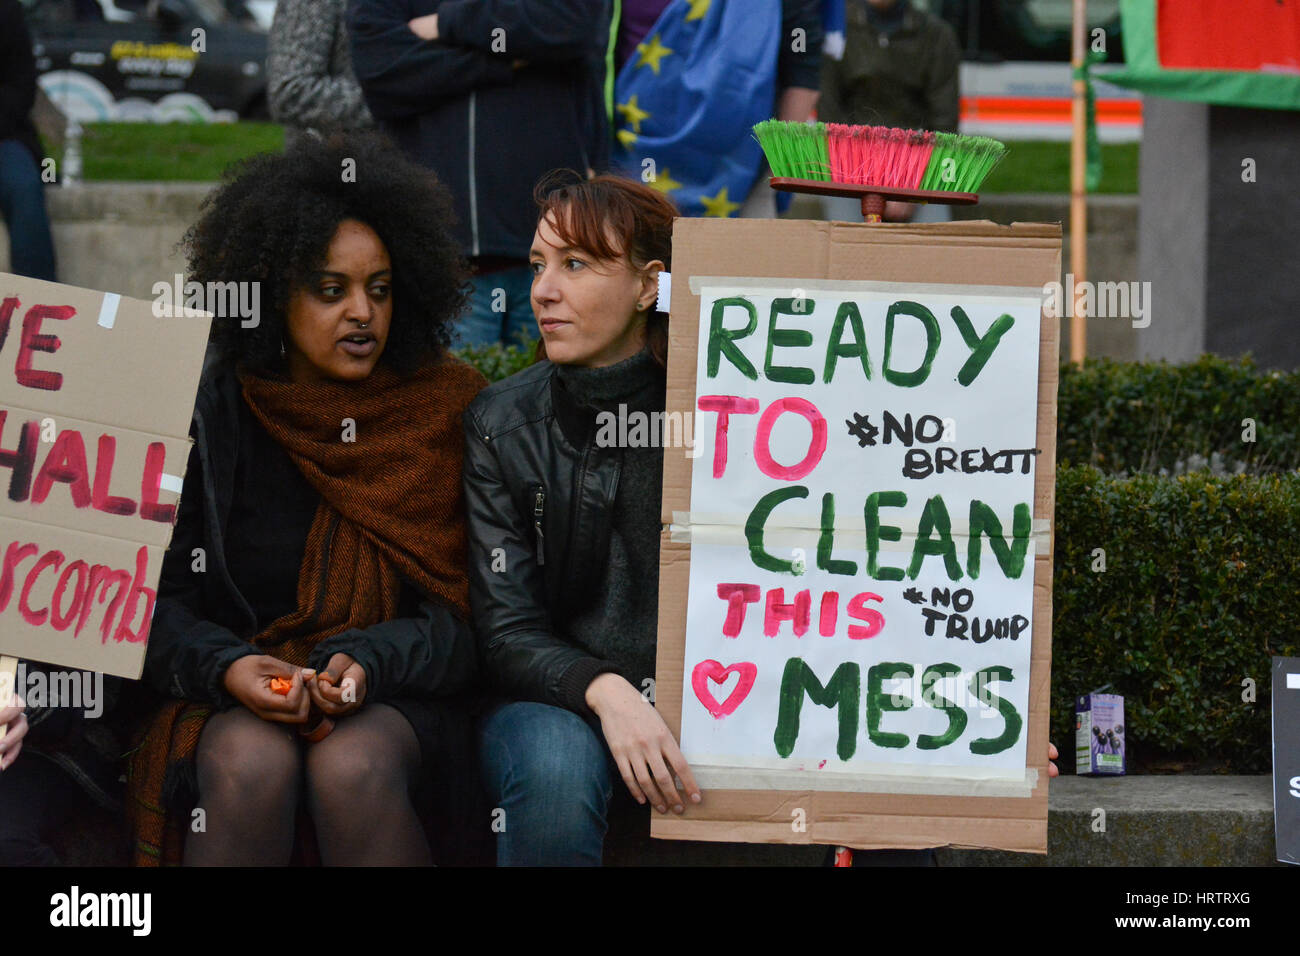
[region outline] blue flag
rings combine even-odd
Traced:
[[[667,194],[685,216],[734,216],[763,171],[763,153],[752,131],[753,125],[774,115],[778,50],[782,27],[782,0],[673,0],[621,69],[615,84],[613,167]]]

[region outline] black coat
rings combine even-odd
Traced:
[[[37,85],[37,74],[31,38],[26,28],[19,0],[0,0],[0,141],[14,139],[27,146],[38,166],[42,159],[42,150],[30,114],[34,105]]]
[[[438,863],[483,865],[491,860],[490,808],[486,807],[478,771],[472,721],[478,703],[477,656],[471,625],[439,602],[412,599],[409,590],[401,602],[412,614],[362,629],[348,630],[320,642],[309,656],[308,666],[323,670],[333,653],[347,653],[365,669],[367,683],[366,702],[390,703],[408,719],[420,742],[424,770],[412,795]],[[228,366],[217,365],[206,372],[197,395],[191,433],[195,441],[185,479],[175,532],[163,563],[144,676],[158,693],[214,704],[219,709],[239,704],[222,686],[226,668],[242,655],[268,653],[247,641],[258,631],[254,611],[233,583],[225,559],[224,533],[230,518],[243,398],[237,378]],[[204,549],[205,570],[195,571],[194,549]]]
[[[623,462],[622,448],[601,446],[595,441],[597,409],[578,403],[564,388],[552,363],[541,361],[518,374],[482,390],[466,411],[464,475],[469,541],[470,601],[488,683],[503,696],[567,708],[590,720],[593,716],[585,703],[585,690],[597,674],[617,671],[615,664],[598,659],[565,637],[563,622],[593,600],[608,553],[613,510]]]
[[[455,233],[465,255],[527,259],[537,217],[531,191],[542,175],[556,168],[603,171],[608,162],[607,124],[603,93],[605,52],[609,31],[609,0],[350,0],[348,18],[353,68],[373,116],[406,152],[434,171],[451,192],[458,221]],[[439,15],[440,41],[422,41],[407,26],[409,19],[432,13]]]
[[[225,670],[240,656],[266,653],[248,641],[259,630],[255,613],[233,582],[226,564],[224,534],[231,511],[242,396],[237,379],[229,368],[216,367],[205,377],[198,392],[191,433],[195,441],[187,470],[175,532],[163,562],[144,675],[159,693],[229,708],[237,703],[223,687]],[[476,653],[470,625],[441,603],[420,600],[414,616],[399,618],[366,628],[349,630],[318,643],[307,665],[322,670],[335,652],[353,657],[367,673],[367,701],[385,702],[406,697],[451,696],[472,688],[476,677]],[[202,570],[196,570],[196,548],[203,550]]]

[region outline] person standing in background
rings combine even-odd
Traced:
[[[610,0],[350,0],[348,20],[354,67],[370,110],[393,139],[418,162],[434,170],[452,192],[458,221],[455,234],[472,268],[470,305],[459,326],[461,344],[474,346],[536,339],[536,327],[530,303],[532,275],[527,261],[535,222],[532,187],[545,174],[560,167],[590,174],[605,169],[609,153],[603,97]]]
[[[846,0],[846,33],[843,57],[823,57],[819,119],[828,123],[881,126],[951,132],[958,132],[960,47],[953,28],[937,16],[914,7],[909,0]],[[906,221],[916,215],[916,221],[947,221],[948,206],[889,202],[885,218],[891,221]],[[823,201],[828,218],[860,222],[860,204],[856,198],[828,197]]]
[[[801,122],[810,119],[817,104],[822,25],[822,0],[623,0],[615,37],[613,67],[617,70],[611,116],[615,130],[613,166],[668,196],[686,216],[776,217],[778,199],[765,180],[763,154],[751,132],[752,125],[772,117]]]
[[[43,152],[30,116],[35,100],[37,75],[31,39],[25,24],[20,0],[0,0],[0,213],[9,229],[11,270],[15,274],[57,282],[55,253],[44,197],[44,185],[40,174]]]
[[[374,123],[353,72],[344,20],[348,0],[278,0],[269,36],[267,62],[269,107],[273,119],[286,127],[285,146],[291,149],[304,135],[368,127]]]

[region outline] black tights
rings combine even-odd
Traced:
[[[384,704],[369,704],[350,716],[336,719],[334,732],[314,745],[299,739],[295,726],[265,721],[241,706],[209,717],[200,737],[196,756],[200,807],[205,815],[203,831],[193,833],[193,818],[188,823],[183,862],[187,865],[288,865],[295,837],[295,814],[304,791],[324,865],[428,865],[432,862],[425,835],[408,793],[420,763],[419,743],[409,723],[396,709]]]

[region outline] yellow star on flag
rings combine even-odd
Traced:
[[[616,136],[619,141],[625,148],[630,149],[634,145],[638,138],[636,134],[631,130],[623,129],[616,132]]]
[[[671,178],[670,172],[666,167],[646,184],[650,187],[665,194],[673,190],[681,188],[682,183]]]
[[[639,133],[641,128],[641,121],[651,117],[650,113],[639,108],[638,95],[632,95],[625,104],[617,104],[616,108],[631,125],[634,132]]]
[[[648,64],[657,76],[660,71],[660,60],[674,51],[660,43],[659,34],[655,33],[648,44],[644,43],[638,44],[636,48],[640,56],[637,65],[637,69]]]
[[[685,22],[703,19],[711,5],[711,0],[687,0],[691,8],[690,12],[685,18]]]
[[[734,210],[741,208],[741,204],[729,201],[727,188],[723,187],[715,197],[700,196],[700,202],[706,208],[705,216],[728,218]]]

